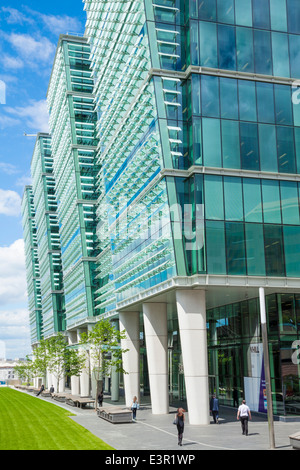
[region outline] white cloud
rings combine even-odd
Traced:
[[[25,118],[25,125],[34,130],[38,132],[49,132],[49,117],[47,105],[47,101],[45,100],[35,101],[31,100],[28,106],[22,107],[10,108],[6,108],[6,112],[14,115],[14,117]]]
[[[41,14],[40,16],[44,23],[47,28],[55,35],[71,33],[78,33],[82,31],[82,26],[79,20],[75,18],[66,15],[62,16],[48,15]]]
[[[30,63],[48,63],[50,58],[52,58],[54,55],[56,47],[47,37],[43,37],[36,39],[30,35],[26,34],[19,34],[14,33],[5,36],[6,38],[24,60],[26,60]]]
[[[1,214],[14,217],[19,216],[21,212],[21,198],[17,192],[9,190],[4,190],[0,189],[0,214]]]
[[[4,68],[7,69],[12,70],[16,70],[24,67],[24,63],[23,62],[20,58],[16,57],[8,56],[10,55],[6,55],[2,57],[2,63]]]
[[[24,241],[22,239],[16,241],[11,245],[7,247],[0,247],[0,305],[4,306],[14,303],[21,303],[26,302],[27,296],[27,286],[25,262]]]
[[[9,24],[18,24],[18,25],[26,23],[33,24],[34,20],[33,19],[26,16],[18,10],[10,7],[2,7],[1,11],[8,14],[7,15],[5,19],[5,21]]]
[[[27,176],[25,175],[17,179],[16,184],[16,186],[24,187],[28,185],[32,185],[32,180],[31,176]]]
[[[19,171],[16,166],[9,163],[4,162],[0,162],[0,172],[2,172],[8,175],[13,175],[19,173]]]

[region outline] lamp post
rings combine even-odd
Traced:
[[[264,288],[259,288],[260,310],[261,325],[263,345],[264,359],[265,381],[266,385],[267,401],[267,406],[268,422],[269,432],[270,448],[275,449],[274,423],[273,416],[273,408],[271,387],[270,366],[269,359],[268,338],[266,317],[265,296]]]

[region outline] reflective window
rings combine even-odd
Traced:
[[[210,167],[208,166],[217,167],[222,167],[221,156],[221,145],[220,126],[220,122],[218,119],[204,118],[202,119],[203,139],[203,149],[204,165]]]
[[[208,273],[213,274],[226,274],[226,265],[225,242],[225,237],[224,222],[212,221],[206,221],[206,238],[207,260],[207,265]]]
[[[210,175],[205,175],[205,215],[206,219],[215,219],[224,220],[224,211],[223,188],[223,184],[222,177],[218,176]]]
[[[260,180],[249,178],[245,178],[243,181],[243,196],[244,202],[245,222],[262,222],[262,201],[261,188],[261,184]]]
[[[235,0],[217,0],[217,17],[218,21],[223,23],[230,24],[234,24],[235,20],[234,1]]]
[[[216,0],[204,0],[200,2],[199,3],[199,18],[204,20],[208,20],[215,21],[216,19]]]
[[[251,27],[253,26],[252,5],[252,0],[235,0],[235,6],[236,24],[239,25]]]
[[[288,23],[288,29],[290,33],[299,34],[300,34],[300,4],[298,0],[287,0]]]
[[[232,79],[222,78],[220,81],[220,91],[221,113],[221,117],[228,119],[238,119],[238,101],[237,84],[237,80]]]
[[[283,224],[292,225],[296,225],[300,224],[299,211],[299,204],[297,183],[293,182],[281,181],[280,184],[281,199],[282,211],[282,218]]]
[[[219,68],[221,69],[232,70],[236,70],[236,43],[235,28],[230,26],[218,25],[218,46]]]
[[[285,258],[286,270],[287,276],[295,276],[299,277],[300,273],[300,226],[284,226],[283,231],[285,251]]]
[[[271,36],[269,32],[261,30],[254,30],[254,40],[255,62],[255,72],[262,74],[272,75],[272,64],[271,41]]]
[[[274,86],[275,100],[275,109],[276,123],[284,125],[292,125],[293,123],[292,109],[291,88],[288,86],[275,84]]]
[[[276,130],[275,126],[266,124],[259,124],[258,128],[259,130],[259,137],[260,159],[261,171],[278,172],[277,150],[276,137]]]
[[[289,53],[288,38],[287,34],[279,33],[272,33],[272,48],[273,68],[273,72],[274,76],[290,77]]]
[[[242,183],[240,178],[232,177],[224,177],[224,185],[225,219],[232,221],[243,221],[244,217],[243,210]]]
[[[243,72],[254,72],[254,62],[253,39],[253,34],[252,30],[247,28],[237,27],[236,30],[236,37],[237,59],[237,70]]]
[[[246,121],[257,121],[256,100],[255,82],[243,80],[240,80],[238,85],[239,93],[239,109],[240,119]]]
[[[279,182],[271,180],[262,180],[262,189],[263,207],[264,223],[276,223],[280,224],[281,222],[280,196],[279,189]]]
[[[271,24],[271,29],[277,31],[287,31],[287,19],[286,0],[270,0],[270,4]]]
[[[270,17],[269,0],[252,0],[253,8],[253,27],[255,28],[270,29]]]
[[[219,78],[211,75],[201,75],[201,91],[202,113],[205,116],[216,117],[220,117],[219,93]]]
[[[265,123],[275,123],[275,113],[274,94],[273,85],[269,83],[260,82],[256,82],[257,99],[258,113],[258,121]]]
[[[234,168],[238,169],[241,165],[240,160],[240,147],[239,124],[237,121],[226,120],[222,120],[221,124],[222,130],[222,141],[223,163],[223,168]]]
[[[204,67],[218,68],[218,60],[217,33],[216,24],[211,23],[207,22],[200,22],[200,65]]]
[[[246,264],[245,247],[245,243],[244,224],[231,222],[225,222],[226,232],[226,243],[227,265],[227,271],[229,275],[246,275]]]
[[[290,35],[289,38],[290,57],[291,77],[296,78],[300,77],[300,62],[299,58],[300,44],[300,36],[292,35]]]
[[[265,248],[266,270],[266,276],[285,276],[283,245],[282,227],[277,225],[264,225],[264,238]]]
[[[294,133],[293,128],[289,127],[281,127],[277,126],[277,146],[278,152],[279,172],[288,173],[294,173],[296,169],[295,168],[295,158],[294,137]]]
[[[259,170],[259,160],[258,139],[257,126],[256,124],[240,122],[240,136],[241,158],[241,165],[242,169],[253,170]]]
[[[263,228],[263,224],[245,224],[246,251],[247,255],[247,275],[262,276],[266,275],[264,245]]]

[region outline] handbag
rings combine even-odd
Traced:
[[[176,417],[173,422],[173,425],[177,425],[178,423],[178,418]]]

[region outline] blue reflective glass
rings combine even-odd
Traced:
[[[236,43],[235,28],[231,26],[218,25],[218,46],[219,68],[221,69],[232,70],[236,70]]]
[[[248,170],[259,170],[259,154],[257,124],[248,123],[240,122],[240,136],[241,158],[241,168]]]
[[[272,125],[264,124],[259,124],[259,139],[260,157],[260,161],[261,171],[278,172],[277,148],[276,135],[276,127]]]
[[[274,94],[273,85],[268,83],[260,82],[256,82],[257,99],[258,115],[258,121],[265,123],[275,123],[275,111]]]
[[[239,92],[239,104],[240,120],[249,121],[257,121],[256,98],[255,82],[243,80],[239,80],[238,86]]]
[[[207,22],[200,22],[200,65],[204,67],[218,68],[217,33],[216,24]],[[206,39],[209,38],[209,40]]]
[[[279,172],[288,173],[295,173],[296,171],[295,153],[294,140],[294,131],[292,127],[283,127],[277,126],[277,144],[278,160],[278,164]]]
[[[226,244],[227,266],[227,271],[229,275],[246,275],[246,261],[245,242],[244,223],[225,222],[226,234]]]
[[[221,117],[228,119],[234,119],[238,120],[238,101],[237,84],[237,80],[224,78],[220,78],[220,90],[221,112]]]
[[[235,6],[236,24],[239,25],[252,27],[253,23],[252,10],[252,0],[235,0]]]
[[[191,21],[190,24],[190,60],[192,65],[199,65],[200,63],[199,39],[199,23],[196,21]]]
[[[300,226],[283,226],[284,246],[285,261],[286,269],[286,273],[287,277],[300,277]]]
[[[291,73],[291,77],[296,78],[300,77],[300,62],[299,58],[300,44],[300,36],[298,35],[289,35],[290,60]]]
[[[224,222],[212,221],[206,221],[206,242],[207,264],[207,272],[210,274],[226,274],[226,263],[225,240],[225,235]]]
[[[291,88],[288,86],[275,84],[274,86],[275,100],[275,109],[276,123],[284,125],[292,125],[293,123],[292,105]]]
[[[300,34],[300,5],[299,0],[287,0],[288,21],[288,32],[296,34]]]
[[[201,113],[201,102],[200,83],[200,75],[194,74],[192,74],[192,113],[198,115],[202,114]]]
[[[270,0],[271,25],[271,29],[277,31],[287,31],[287,17],[286,0]]]
[[[255,62],[255,72],[262,74],[272,75],[272,64],[271,41],[271,36],[269,32],[261,30],[254,30],[254,40]]]
[[[300,126],[300,86],[293,86],[291,90],[292,92],[293,112],[293,120],[294,126]]]
[[[218,22],[229,24],[234,24],[235,17],[234,4],[234,0],[217,0],[217,18]]]
[[[222,167],[221,158],[221,145],[220,126],[220,122],[218,119],[206,118],[202,118],[203,140],[203,149],[204,165],[214,167]]]
[[[201,123],[201,119],[199,118],[194,117],[193,120],[193,135],[191,139],[191,141],[193,144],[193,160],[194,164],[198,165],[202,165],[203,164],[202,159],[202,142]]]
[[[300,224],[299,209],[299,203],[297,183],[295,182],[281,181],[280,184],[281,199],[282,211],[282,216],[283,224],[290,225],[295,225]]]
[[[205,191],[205,215],[206,219],[220,220],[224,220],[224,212],[223,189],[223,184],[222,177],[218,176],[210,175],[205,175],[204,185]]]
[[[266,272],[267,276],[285,276],[284,250],[283,245],[282,227],[277,225],[264,225],[264,234],[265,250],[266,268]]]
[[[300,128],[295,127],[297,128],[294,129],[295,141],[296,161],[297,168],[297,172],[299,175],[300,171]]]
[[[286,77],[290,77],[289,49],[288,42],[288,38],[287,34],[281,33],[272,33],[272,47],[273,69],[273,74],[276,76]]]
[[[261,185],[260,180],[249,178],[243,178],[243,194],[244,204],[245,222],[262,222],[263,218],[262,217],[262,202]]]
[[[243,72],[254,72],[254,61],[253,38],[253,31],[247,28],[237,27],[236,30],[236,37],[237,59],[237,70]]]
[[[202,113],[203,116],[216,117],[220,117],[219,88],[219,78],[211,75],[201,75],[201,91]]]
[[[270,17],[269,0],[252,0],[253,8],[253,27],[255,28],[270,29]]]
[[[224,177],[224,191],[225,213],[225,220],[234,221],[243,221],[244,218],[243,209],[242,182],[240,178],[232,177]]]
[[[234,168],[238,169],[241,167],[240,156],[240,147],[239,124],[237,121],[226,120],[222,120],[221,124],[222,130],[222,142],[223,164],[223,168]]]
[[[262,191],[263,207],[264,223],[276,223],[281,224],[281,212],[280,201],[279,182],[271,180],[262,180]]]
[[[202,0],[199,4],[199,18],[201,19],[215,21],[216,19],[216,0]]]
[[[263,228],[263,224],[245,224],[246,249],[247,257],[247,274],[255,276],[263,276],[266,274],[264,245]]]

